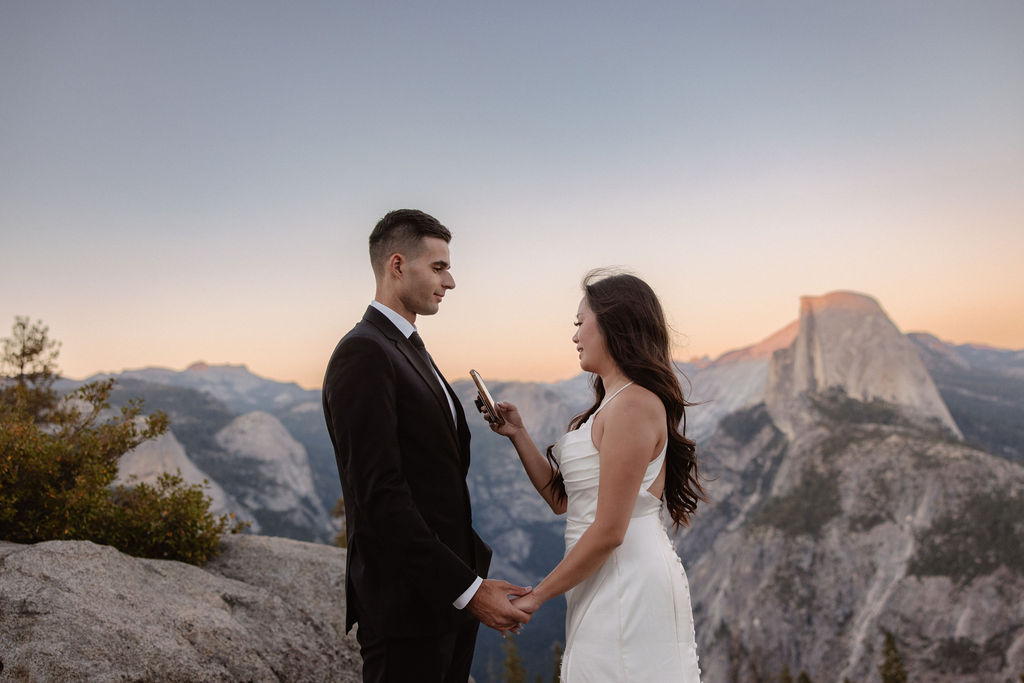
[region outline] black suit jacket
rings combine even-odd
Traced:
[[[323,389],[323,407],[338,466],[344,498],[347,527],[346,629],[361,621],[383,637],[407,637],[454,629],[472,617],[467,610],[458,611],[451,605],[478,576],[485,577],[492,552],[473,531],[466,477],[470,462],[470,437],[463,410],[453,393],[456,420],[429,364],[388,318],[371,306],[361,321],[338,344],[328,364]]]

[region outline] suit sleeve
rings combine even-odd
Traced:
[[[442,542],[428,526],[419,512],[402,469],[397,431],[395,370],[385,351],[372,339],[356,337],[347,341],[328,369],[325,396],[335,437],[344,447],[339,449],[343,461],[338,463],[346,472],[351,491],[345,491],[345,496],[353,496],[360,515],[360,533],[371,534],[375,543],[388,546],[389,555],[402,558],[401,568],[426,599],[434,595],[450,606],[477,578],[476,573]]]

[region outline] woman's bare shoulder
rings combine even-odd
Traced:
[[[615,416],[627,417],[632,420],[641,419],[647,419],[663,421],[665,417],[665,409],[659,397],[653,392],[638,384],[634,383],[626,387],[606,408],[603,412],[609,412]]]

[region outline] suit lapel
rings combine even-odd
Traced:
[[[447,399],[444,394],[444,390],[451,391],[439,370],[437,374],[445,384],[445,389],[439,384],[430,365],[427,361],[404,335],[381,313],[371,305],[364,316],[364,320],[374,325],[392,341],[415,369],[434,395],[440,406],[453,436],[458,444],[458,431]],[[452,401],[458,412],[461,408],[452,393]]]

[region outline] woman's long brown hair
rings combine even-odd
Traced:
[[[594,314],[611,357],[629,379],[658,396],[666,410],[668,440],[666,458],[666,477],[663,497],[670,515],[676,527],[687,525],[699,502],[708,500],[701,485],[697,464],[695,442],[685,436],[686,421],[685,408],[692,405],[684,399],[671,359],[669,331],[660,302],[650,286],[638,277],[628,274],[607,275],[607,271],[597,270],[587,274],[582,283],[589,308]],[[601,377],[594,375],[595,402],[591,407],[571,420],[568,427],[570,431],[577,429],[596,412],[606,394]],[[547,455],[553,469],[553,475],[549,485],[559,500],[567,498],[563,479],[553,458],[552,447],[547,448]]]

